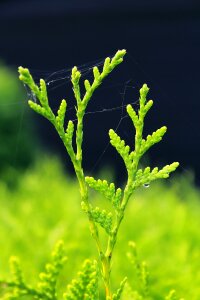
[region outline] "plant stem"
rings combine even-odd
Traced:
[[[98,230],[96,225],[92,218],[91,214],[90,213],[90,205],[88,199],[88,189],[85,180],[84,173],[79,163],[79,167],[74,166],[75,168],[76,176],[77,176],[80,188],[81,199],[85,204],[87,208],[88,212],[88,217],[90,226],[90,230],[93,237],[96,243],[97,249],[100,257],[102,254],[102,250],[100,242]]]
[[[104,254],[102,257],[101,261],[102,267],[102,274],[105,287],[105,289],[106,299],[107,299],[111,300],[112,298],[112,294],[110,286],[110,274],[111,270],[110,263],[110,258],[109,258]]]
[[[129,186],[129,180],[128,180],[124,193],[124,195],[121,204],[121,209],[117,216],[116,223],[108,240],[107,247],[105,255],[104,272],[105,272],[104,276],[104,280],[107,294],[110,298],[108,298],[112,300],[112,294],[108,291],[110,291],[110,283],[111,267],[111,263],[113,254],[117,239],[118,232],[122,221],[124,217],[124,212],[125,210],[129,199],[132,194],[132,191],[130,191]]]
[[[111,300],[112,300],[112,295],[110,285],[110,274],[111,270],[110,265],[111,261],[111,257],[107,257],[104,253],[100,242],[98,230],[96,225],[90,213],[90,205],[88,199],[88,189],[85,180],[84,174],[79,164],[79,167],[75,167],[76,176],[77,176],[79,182],[81,198],[84,202],[88,210],[88,216],[90,227],[90,231],[95,241],[96,245],[98,251],[101,264],[103,279],[105,287],[106,300],[107,298]]]
[[[84,202],[88,210],[88,216],[90,227],[90,231],[95,241],[96,245],[98,251],[102,269],[103,281],[104,281],[106,298],[112,300],[112,295],[110,285],[110,274],[111,270],[110,265],[111,261],[111,257],[107,257],[104,253],[100,242],[98,230],[96,225],[90,213],[90,205],[88,199],[88,190],[83,172],[84,171],[80,172],[80,167],[79,170],[75,169],[76,174],[79,182],[81,198]]]

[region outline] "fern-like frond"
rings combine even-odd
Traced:
[[[126,50],[119,50],[117,52],[111,60],[108,56],[106,59],[105,59],[102,72],[101,73],[97,66],[96,65],[93,69],[93,76],[94,78],[92,83],[91,83],[86,79],[84,82],[85,90],[86,90],[84,95],[82,99],[81,97],[80,88],[79,82],[81,77],[81,72],[77,69],[76,65],[72,70],[72,72],[71,79],[73,87],[74,95],[78,104],[81,109],[79,112],[80,114],[83,113],[86,108],[88,103],[92,96],[94,92],[99,86],[106,77],[112,72],[115,67],[123,61],[123,58],[126,53]]]
[[[147,113],[153,104],[152,100],[147,101],[147,96],[149,89],[145,83],[140,90],[140,95],[139,102],[140,104],[138,112],[129,104],[127,107],[127,112],[131,119],[135,128],[135,147],[131,150],[129,146],[125,145],[125,142],[112,130],[109,131],[110,139],[110,143],[115,147],[117,151],[123,159],[125,163],[128,174],[128,178],[127,185],[125,189],[126,193],[124,195],[125,197],[122,201],[122,207],[125,208],[129,199],[135,188],[151,181],[162,178],[167,178],[171,172],[175,171],[179,164],[176,162],[166,166],[159,170],[155,167],[150,173],[150,168],[148,167],[143,171],[138,169],[138,165],[141,158],[147,150],[155,144],[161,141],[163,136],[167,129],[165,125],[151,134],[153,135],[148,135],[146,139],[143,138],[144,119]]]
[[[119,289],[116,291],[117,292],[113,294],[113,298],[111,299],[116,300],[120,300],[124,289],[124,287],[127,281],[127,278],[126,277],[121,281]]]
[[[26,283],[21,268],[18,258],[14,257],[11,257],[10,262],[10,268],[13,279],[10,281],[4,280],[0,281],[0,286],[3,286],[5,290],[9,290],[4,295],[3,299],[12,300],[17,299],[21,300],[25,296],[30,296],[34,299],[43,300],[57,300],[56,286],[58,277],[61,269],[63,265],[66,260],[64,253],[63,244],[62,240],[56,244],[56,245],[54,250],[52,254],[52,258],[51,262],[46,265],[44,272],[39,275],[40,279],[38,284],[36,288]]]
[[[67,103],[65,99],[63,99],[60,104],[57,114],[56,119],[56,121],[59,127],[62,128],[64,127],[65,116],[67,107]]]
[[[91,188],[99,192],[107,199],[111,202],[116,210],[118,210],[120,209],[120,205],[122,194],[122,190],[119,188],[116,189],[114,183],[110,183],[110,184],[105,180],[99,180],[101,179],[96,180],[92,177],[85,177],[85,179],[90,188]]]
[[[109,131],[110,141],[111,145],[116,148],[117,152],[120,154],[123,159],[127,169],[129,171],[131,170],[132,160],[132,156],[130,156],[130,147],[127,145],[125,145],[125,141],[121,139],[118,135],[114,130],[110,129]]]
[[[184,298],[178,298],[177,294],[175,290],[171,290],[167,296],[166,295],[165,300],[184,300]]]
[[[162,139],[162,138],[166,132],[168,127],[164,126],[152,133],[152,135],[148,135],[146,139],[142,139],[140,153],[141,156],[150,148],[155,144],[161,141]]]
[[[135,243],[131,241],[130,243],[129,241],[129,247],[130,251],[127,254],[128,257],[135,270],[138,283],[138,289],[140,290],[135,291],[139,294],[137,295],[143,295],[141,296],[146,297],[149,293],[149,273],[146,262],[144,261],[140,261],[137,254],[137,251]]]
[[[93,262],[89,260],[86,260],[83,265],[82,269],[79,273],[78,271],[78,275],[77,279],[73,279],[71,283],[67,286],[67,292],[63,294],[64,300],[97,300],[99,299],[98,294],[98,272],[97,265],[96,261]]]
[[[145,184],[148,184],[153,181],[159,179],[164,179],[169,177],[171,172],[175,171],[179,164],[178,162],[174,162],[173,164],[167,165],[161,169],[159,171],[158,167],[156,167],[152,170],[151,171],[150,167],[146,167],[144,170],[140,169],[137,171],[135,179],[135,182],[133,182],[133,186],[134,188],[139,187]]]
[[[113,217],[111,212],[108,213],[106,210],[102,210],[98,207],[92,208],[91,206],[89,211],[88,209],[84,202],[81,203],[81,204],[83,211],[85,211],[93,219],[95,223],[99,224],[107,233],[108,234],[110,235],[112,230]]]
[[[66,255],[65,257],[64,251],[63,242],[61,241],[57,243],[57,244],[54,251],[52,253],[52,261],[45,266],[45,271],[39,274],[39,278],[40,278],[38,285],[38,290],[43,294],[47,295],[49,298],[56,299],[57,295],[56,291],[56,287],[58,276],[63,265],[66,260]]]

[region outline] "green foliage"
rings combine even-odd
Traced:
[[[0,281],[0,285],[6,287],[10,288],[11,291],[5,294],[3,299],[13,300],[16,299],[20,299],[24,296],[31,296],[35,299],[44,300],[57,299],[57,295],[56,288],[58,277],[61,269],[66,259],[63,248],[63,244],[60,240],[57,244],[52,254],[52,261],[45,266],[45,271],[39,274],[39,281],[36,289],[25,282],[24,278],[18,258],[14,257],[11,257],[10,262],[10,267],[13,278],[13,281]]]
[[[108,243],[106,253],[109,264],[109,257],[111,257],[115,246],[119,227],[124,216],[124,212],[130,198],[136,188],[155,180],[160,179],[168,178],[170,173],[176,170],[179,164],[178,162],[167,165],[160,170],[156,167],[151,171],[150,167],[147,167],[143,170],[138,168],[139,163],[141,158],[146,151],[155,144],[162,140],[162,138],[166,131],[166,126],[162,127],[156,131],[152,135],[148,135],[146,139],[143,138],[144,117],[153,104],[152,99],[147,102],[146,97],[149,90],[145,83],[140,90],[140,105],[138,114],[131,105],[127,105],[127,112],[132,120],[136,132],[135,135],[135,148],[131,151],[129,146],[125,144],[125,141],[120,138],[112,129],[109,132],[111,145],[115,148],[122,158],[126,167],[128,175],[128,180],[123,192],[119,189],[116,197],[115,186],[112,182],[109,186],[108,181],[96,180],[91,177],[86,177],[86,181],[89,186],[102,194],[113,203],[116,215],[116,221],[113,227],[109,228],[109,232],[101,222],[100,225],[105,228],[109,235]],[[109,214],[105,214],[106,218],[101,218],[106,225]],[[142,274],[145,276],[145,266],[143,266],[141,270]],[[96,218],[92,215],[92,216],[96,223]],[[109,270],[105,272],[110,272],[109,266]],[[145,281],[145,277],[142,279]]]
[[[66,260],[66,257],[64,253],[63,242],[61,241],[57,243],[57,244],[52,254],[52,259],[50,263],[46,264],[45,271],[39,274],[39,280],[36,288],[31,286],[27,284],[24,278],[18,258],[12,256],[10,260],[10,265],[11,273],[13,278],[11,281],[1,280],[0,285],[1,286],[10,290],[4,294],[3,299],[8,300],[20,299],[29,296],[33,299],[44,300],[54,300],[61,299],[57,294],[57,285],[60,272]],[[73,280],[67,287],[67,292],[64,292],[62,299],[65,300],[99,300],[98,289],[98,279],[99,275],[96,261],[85,260],[82,269],[78,274],[78,278]]]
[[[134,242],[129,242],[130,250],[127,254],[130,261],[134,268],[135,282],[134,281],[135,289],[132,289],[130,285],[128,287],[128,294],[131,298],[129,299],[140,300],[146,300],[146,299],[150,300],[154,300],[154,299],[151,295],[150,282],[149,277],[149,273],[146,262],[144,261],[141,262],[138,257],[136,246]],[[168,296],[165,297],[165,300],[185,300],[182,298],[178,298],[175,290],[171,290],[168,295]],[[133,278],[130,278],[130,281],[133,281]]]
[[[46,84],[42,78],[38,87],[34,81],[28,69],[19,67],[20,80],[30,88],[35,97],[39,100],[39,104],[29,100],[29,105],[33,110],[46,118],[52,123],[60,137],[70,157],[79,183],[83,209],[87,214],[90,225],[91,234],[95,240],[101,264],[101,272],[105,287],[106,299],[120,299],[124,284],[124,280],[115,295],[111,292],[110,282],[111,264],[113,253],[117,239],[119,228],[124,217],[125,210],[131,196],[136,188],[148,181],[148,183],[154,180],[162,178],[167,178],[178,166],[178,162],[166,166],[162,169],[155,168],[151,171],[148,167],[144,170],[138,170],[138,166],[141,158],[148,149],[161,140],[166,131],[166,127],[163,127],[154,132],[145,139],[143,135],[144,119],[147,113],[153,104],[152,100],[147,101],[146,99],[149,89],[145,83],[140,90],[139,111],[137,113],[131,105],[127,105],[127,111],[132,121],[135,128],[135,148],[130,151],[130,147],[125,145],[125,141],[120,138],[112,129],[109,132],[111,143],[123,159],[128,173],[128,178],[124,190],[119,189],[115,190],[115,185],[112,183],[108,185],[107,181],[96,180],[92,178],[85,177],[82,165],[83,122],[87,106],[94,92],[97,88],[107,76],[117,65],[121,63],[126,52],[125,50],[119,50],[112,59],[106,58],[101,72],[97,67],[93,67],[93,82],[91,83],[87,80],[84,81],[85,90],[82,97],[80,85],[81,74],[77,67],[72,68],[71,79],[76,105],[77,126],[75,130],[73,122],[70,119],[65,129],[65,117],[67,108],[67,104],[65,100],[61,101],[57,114],[55,115],[49,105]],[[94,208],[89,200],[88,193],[88,185],[101,193],[112,203],[115,215],[114,221],[112,212],[108,212],[104,209],[102,210],[98,207]],[[108,233],[106,250],[104,250],[99,236],[99,225]],[[142,269],[143,281],[145,281],[145,268],[144,265]],[[73,137],[75,137],[75,145],[73,145]]]
[[[126,285],[127,278],[126,277],[121,281],[120,286],[116,293],[113,294],[113,300],[120,300],[124,289],[125,283]],[[109,298],[107,299],[109,300]]]
[[[176,170],[178,163],[175,162],[170,165],[167,165],[160,170],[156,167],[151,171],[150,167],[146,167],[144,170],[140,169],[138,170],[136,174],[136,179],[134,183],[133,181],[133,188],[139,187],[147,183],[149,184],[150,182],[155,180],[158,179],[168,178],[170,173]]]
[[[1,141],[0,152],[0,178],[11,186],[16,185],[17,178],[16,177],[16,169],[24,170],[33,162],[37,141],[33,129],[33,124],[28,111],[25,114],[26,103],[24,102],[25,94],[23,88],[21,87],[14,71],[0,62],[0,137]]]
[[[81,299],[86,300],[97,300],[99,299],[98,292],[98,272],[97,265],[96,261],[92,262],[90,260],[86,260],[83,265],[82,270],[78,273],[78,277],[76,280],[72,280],[71,284],[69,284],[67,288],[67,292],[64,295],[64,300],[77,300]]]
[[[58,133],[70,157],[80,186],[80,191],[84,210],[87,214],[89,219],[91,232],[96,242],[96,244],[101,260],[102,266],[103,276],[106,285],[109,285],[110,270],[110,262],[107,261],[107,258],[103,252],[99,239],[99,235],[97,225],[98,224],[105,229],[108,234],[111,235],[112,225],[112,217],[111,213],[106,214],[105,210],[102,211],[98,208],[93,208],[89,202],[88,197],[88,190],[82,166],[82,153],[83,131],[83,120],[87,106],[95,90],[115,67],[121,63],[126,52],[125,50],[119,50],[113,57],[112,59],[106,58],[101,73],[97,67],[93,67],[93,82],[91,83],[87,80],[84,81],[85,91],[82,98],[79,83],[81,75],[76,66],[72,69],[71,78],[76,104],[76,110],[77,122],[76,131],[74,134],[74,126],[71,120],[68,121],[67,129],[65,126],[65,116],[67,105],[66,101],[62,100],[56,116],[53,112],[49,105],[47,91],[45,81],[41,78],[39,86],[35,83],[28,69],[19,67],[20,80],[29,87],[33,94],[39,100],[39,104],[29,100],[29,105],[33,110],[49,120],[53,125]],[[106,295],[111,297],[110,287],[106,287]],[[73,137],[75,133],[76,146],[74,150],[73,143]]]
[[[135,291],[137,287],[137,279],[134,267],[129,262],[126,256],[128,241],[133,240],[137,243],[138,256],[147,261],[150,272],[149,281],[150,286],[149,291],[151,299],[156,300],[164,299],[174,287],[178,296],[186,299],[200,299],[199,283],[200,277],[199,270],[200,266],[199,253],[200,237],[199,233],[200,221],[199,190],[193,186],[192,177],[185,176],[177,177],[169,181],[154,181],[148,189],[144,188],[137,189],[134,201],[130,201],[126,212],[126,216],[118,235],[118,245],[116,249],[112,267],[112,283],[113,291],[117,291],[121,278],[128,277],[128,283],[126,283],[122,297],[123,300],[132,300],[136,298],[127,295],[129,287]],[[0,181],[0,235],[3,242],[0,253],[0,260],[1,278],[10,278],[7,262],[11,253],[19,257],[22,263],[24,276],[32,286],[36,286],[38,274],[42,271],[50,250],[59,238],[65,241],[65,247],[68,258],[68,262],[62,271],[58,284],[58,298],[61,299],[67,285],[75,276],[85,258],[90,256],[93,261],[95,254],[95,250],[89,233],[87,229],[87,221],[80,209],[79,198],[79,189],[75,181],[63,171],[62,166],[57,159],[50,157],[49,159],[41,157],[35,166],[31,168],[24,174],[20,176],[19,185],[15,191],[11,190]],[[102,198],[101,194],[95,193],[92,198],[95,206],[101,205],[106,208],[107,200]],[[99,287],[101,300],[105,299],[101,283]],[[0,287],[0,300],[4,289]]]
[[[51,299],[57,298],[56,286],[57,282],[58,276],[63,265],[66,260],[64,253],[63,244],[61,240],[56,246],[55,249],[52,254],[52,262],[48,264],[46,264],[45,269],[45,271],[41,273],[40,274],[39,276],[40,280],[38,284],[38,288],[41,294],[42,294]]]
[[[138,282],[137,283],[137,290],[133,292],[138,295],[139,298],[144,299],[149,296],[149,273],[146,262],[144,261],[140,262],[140,261],[138,258],[135,242],[129,242],[130,252],[128,252],[128,256],[134,268],[134,272],[133,272],[136,276]]]
[[[122,192],[121,188],[116,189],[114,183],[108,184],[109,183],[105,180],[99,180],[101,179],[96,180],[92,177],[86,177],[85,179],[89,187],[101,193],[104,197],[110,201],[115,209],[118,210],[120,209],[120,201],[122,196]]]
[[[109,213],[106,212],[106,210],[101,210],[99,207],[91,208],[91,204],[90,207],[90,211],[88,208],[85,204],[85,202],[81,202],[83,211],[85,211],[88,215],[90,217],[94,220],[94,222],[99,224],[108,234],[109,235],[111,234],[112,226],[112,219],[113,217],[111,212]]]
[[[36,85],[28,69],[19,67],[20,79],[22,81],[28,86],[40,102],[39,105],[31,100],[28,101],[29,105],[33,110],[46,118],[53,124],[62,140],[71,159],[78,177],[78,173],[82,172],[80,165],[82,161],[83,122],[83,118],[88,104],[93,94],[96,89],[114,68],[123,61],[123,57],[125,54],[125,50],[120,50],[122,51],[118,51],[112,59],[108,58],[105,60],[102,72],[101,73],[97,67],[93,67],[93,71],[94,79],[91,85],[87,79],[84,83],[85,85],[85,94],[81,100],[81,95],[79,83],[81,75],[76,66],[72,69],[71,80],[73,87],[74,95],[77,102],[77,115],[78,121],[76,133],[76,154],[72,146],[72,142],[74,131],[74,126],[71,120],[68,121],[67,129],[64,128],[64,123],[67,104],[65,100],[62,100],[56,116],[55,116],[50,107],[48,102],[48,98],[46,86],[45,81],[41,78],[39,87]]]
[[[173,291],[170,291],[168,296],[166,296],[165,300],[178,300],[175,290],[171,290]]]

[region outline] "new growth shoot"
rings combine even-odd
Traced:
[[[147,100],[147,96],[149,89],[145,83],[140,90],[139,107],[138,112],[129,104],[126,109],[135,129],[135,145],[133,150],[128,146],[114,130],[109,130],[110,143],[116,150],[123,160],[127,171],[127,181],[124,189],[117,188],[114,183],[109,183],[105,180],[95,179],[92,177],[86,177],[82,165],[82,145],[84,136],[83,129],[83,122],[87,107],[96,89],[101,85],[103,81],[123,60],[126,50],[120,50],[111,58],[106,58],[101,72],[96,65],[93,69],[93,81],[84,80],[84,91],[83,96],[80,89],[81,72],[75,66],[72,70],[71,75],[71,79],[76,105],[76,111],[77,123],[76,127],[70,119],[65,128],[65,118],[67,110],[67,102],[63,99],[56,114],[55,115],[49,105],[46,84],[42,78],[39,85],[35,83],[28,69],[19,66],[20,80],[29,87],[32,92],[38,99],[38,104],[30,100],[28,101],[29,107],[47,119],[52,123],[60,137],[72,162],[80,186],[81,202],[81,206],[83,210],[87,215],[89,221],[91,233],[95,241],[99,257],[101,273],[104,282],[105,290],[106,300],[116,300],[120,299],[126,280],[126,278],[122,281],[117,292],[113,293],[110,285],[111,267],[111,263],[119,229],[124,216],[127,204],[135,189],[157,179],[164,178],[168,178],[171,172],[175,171],[179,164],[175,162],[160,169],[147,167],[144,169],[139,169],[139,163],[144,154],[155,144],[161,141],[168,128],[164,126],[146,137],[143,136],[144,118],[153,104],[153,100]],[[110,202],[113,207],[113,212],[102,210],[98,207],[94,207],[89,198],[88,191],[89,187],[97,191]],[[100,237],[99,227],[102,227],[106,233],[107,239],[107,248],[103,249]],[[75,139],[75,145],[71,142]]]

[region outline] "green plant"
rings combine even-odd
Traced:
[[[113,254],[117,239],[118,232],[129,200],[136,188],[148,184],[152,181],[162,178],[168,178],[170,173],[174,171],[178,166],[177,162],[167,165],[159,170],[157,167],[151,170],[148,166],[143,170],[138,168],[140,160],[150,147],[162,140],[162,138],[166,131],[166,127],[162,127],[145,138],[143,136],[144,119],[148,111],[153,104],[152,100],[147,101],[146,99],[149,89],[145,83],[140,90],[140,105],[137,113],[131,105],[127,105],[127,112],[130,117],[135,128],[135,149],[130,149],[114,130],[109,130],[110,141],[112,145],[117,151],[123,159],[127,171],[128,177],[127,182],[124,189],[116,188],[114,183],[109,183],[105,180],[97,180],[92,177],[86,177],[82,165],[83,122],[87,106],[95,90],[116,66],[121,63],[126,52],[124,49],[116,53],[112,59],[106,58],[101,72],[97,67],[93,68],[94,79],[92,83],[87,80],[84,81],[85,91],[82,97],[80,85],[81,74],[76,67],[73,68],[71,78],[76,104],[76,109],[77,123],[76,130],[73,122],[69,120],[65,129],[65,116],[67,109],[67,104],[65,100],[62,100],[56,116],[53,112],[49,105],[46,85],[44,80],[40,79],[40,86],[36,85],[28,69],[19,67],[20,80],[29,87],[38,100],[39,104],[29,100],[29,105],[32,109],[46,118],[52,123],[59,135],[70,157],[79,183],[82,202],[81,203],[83,211],[87,214],[90,225],[90,231],[96,243],[99,256],[101,274],[104,281],[106,300],[120,300],[126,279],[123,279],[117,292],[113,293],[110,285],[111,265]],[[98,207],[93,207],[92,203],[89,199],[88,186],[103,195],[109,201],[112,206],[111,211],[102,210]],[[81,287],[86,283],[80,283],[81,278],[74,285],[67,299],[83,299],[80,295],[75,292],[75,287]],[[102,227],[106,234],[107,245],[105,250],[102,244],[99,227]],[[92,294],[87,298],[88,293],[84,291],[84,299],[97,299],[98,297],[94,288],[92,288]],[[96,279],[93,278],[93,285],[97,288]],[[87,284],[90,282],[86,280]]]
[[[33,287],[26,283],[21,268],[18,258],[14,257],[11,257],[10,262],[10,268],[12,275],[13,279],[10,281],[0,281],[0,284],[7,288],[11,288],[12,290],[4,295],[4,299],[18,299],[24,296],[29,295],[36,299],[43,299],[47,300],[52,299],[57,299],[56,286],[58,277],[60,270],[64,263],[66,259],[63,249],[63,245],[62,241],[58,242],[52,254],[52,261],[45,266],[45,271],[39,274],[39,280],[36,288]]]
[[[136,246],[134,242],[129,242],[129,247],[130,251],[127,254],[128,257],[134,269],[134,275],[135,273],[134,280],[134,290],[129,284],[127,287],[126,292],[128,294],[124,296],[128,298],[129,299],[139,300],[148,299],[152,299],[150,289],[149,273],[147,264],[145,261],[141,261],[138,257]],[[163,299],[168,300],[185,300],[182,298],[178,298],[175,290],[171,290],[168,295]],[[133,277],[132,280],[133,282]]]
[[[75,134],[73,121],[69,120],[66,130],[64,126],[67,103],[63,99],[56,116],[52,111],[49,105],[45,81],[40,79],[40,87],[36,85],[28,70],[21,67],[19,68],[20,78],[32,91],[40,102],[38,105],[29,99],[29,104],[32,109],[46,118],[53,124],[64,144],[73,164],[80,186],[80,190],[82,201],[82,208],[87,213],[90,224],[90,229],[93,237],[96,243],[101,263],[101,270],[103,279],[105,284],[106,296],[107,300],[113,298],[110,286],[111,261],[116,241],[117,235],[129,198],[134,193],[135,188],[159,178],[165,178],[169,177],[169,173],[177,169],[178,163],[174,163],[166,166],[162,169],[155,168],[152,170],[148,167],[143,170],[138,168],[139,161],[146,151],[153,145],[161,140],[166,131],[166,127],[162,127],[152,134],[143,139],[143,134],[144,119],[146,114],[153,104],[153,100],[146,101],[146,97],[149,89],[145,83],[140,91],[140,107],[137,114],[131,105],[127,105],[127,111],[132,121],[136,131],[135,138],[135,149],[131,151],[129,146],[126,146],[124,141],[112,130],[109,131],[110,139],[111,143],[116,149],[124,161],[128,175],[128,181],[123,192],[121,188],[116,189],[114,183],[108,184],[107,181],[96,180],[93,178],[85,177],[82,165],[83,122],[83,120],[87,106],[96,88],[101,84],[103,80],[117,65],[121,63],[126,52],[125,49],[117,52],[112,59],[106,57],[102,72],[96,67],[93,68],[94,80],[92,84],[87,80],[84,81],[85,89],[85,95],[81,97],[80,85],[79,85],[81,74],[76,67],[73,68],[71,78],[74,94],[76,101],[76,107],[77,125]],[[100,192],[112,203],[115,214],[115,221],[111,212],[108,213],[104,210],[100,210],[98,207],[94,208],[88,199],[88,191],[87,184],[92,188]],[[107,249],[103,251],[99,237],[98,224],[106,231],[108,238]],[[73,138],[74,134],[76,141],[76,150],[73,146]]]
[[[48,300],[57,299],[57,292],[56,288],[61,269],[64,263],[67,259],[64,253],[63,241],[59,241],[56,246],[52,254],[52,258],[50,262],[46,264],[45,271],[39,274],[39,280],[37,283],[36,288],[27,283],[22,272],[20,263],[17,257],[11,257],[10,262],[10,268],[13,279],[9,281],[0,281],[0,285],[11,290],[4,295],[4,299],[10,300],[19,299],[25,296],[30,296],[35,299],[44,300]],[[96,263],[89,260],[85,260],[82,269],[78,274],[78,279],[72,281],[72,283],[67,286],[67,291],[63,295],[63,300],[73,300],[78,299],[93,300],[97,299],[98,287],[97,289],[98,281],[98,273]]]
[[[28,112],[24,113],[27,104],[22,99],[26,96],[22,87],[21,87],[14,71],[0,62],[0,137],[2,142],[0,149],[0,174],[1,180],[4,180],[10,186],[16,186],[17,178],[16,170],[24,170],[32,163],[35,157],[35,151],[37,142],[33,129],[33,124]],[[24,123],[22,124],[22,116]]]

